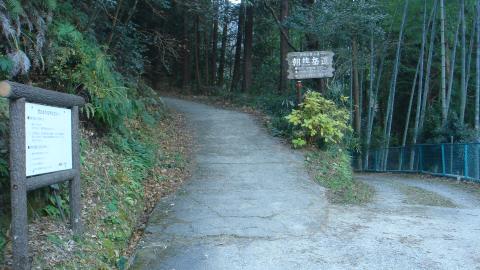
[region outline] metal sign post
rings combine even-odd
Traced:
[[[80,234],[82,230],[81,211],[80,162],[79,107],[85,103],[84,99],[78,96],[43,89],[8,81],[0,82],[0,96],[10,100],[10,167],[12,222],[12,235],[13,269],[30,269],[30,263],[28,255],[28,227],[27,204],[27,192],[33,190],[62,182],[69,181],[70,210],[71,213],[70,220],[74,234]]]

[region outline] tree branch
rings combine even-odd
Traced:
[[[264,1],[264,5],[270,12],[274,18],[279,27],[281,33],[287,42],[290,48],[295,51],[298,51],[292,43],[291,43],[289,38],[286,32],[285,31],[283,26],[281,22],[275,13],[274,9],[269,5],[268,6],[267,1]]]

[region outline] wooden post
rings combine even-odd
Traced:
[[[28,226],[27,203],[27,192],[36,189],[58,183],[69,181],[71,220],[73,232],[78,235],[82,232],[81,211],[80,156],[79,109],[85,102],[83,97],[52,91],[3,80],[0,84],[0,97],[10,99],[10,168],[12,223],[11,227],[12,232],[13,270],[25,270],[30,269],[30,262],[28,254]],[[34,175],[27,178],[26,165],[26,102],[49,106],[60,107],[71,110],[72,146],[72,169],[60,170],[38,175]]]
[[[13,258],[13,269],[17,270],[24,269],[30,269],[30,262],[28,256],[28,226],[27,203],[26,170],[25,158],[26,153],[25,148],[25,98],[15,99],[10,101],[10,118],[9,122],[10,126],[10,167],[11,189],[12,229],[12,234],[13,242],[12,246]]]
[[[296,83],[296,87],[297,93],[296,91],[297,97],[297,101],[298,107],[302,102],[303,101],[302,94],[302,90],[303,86],[302,81],[298,80]]]
[[[72,109],[72,115],[71,113],[72,121],[72,166],[75,171],[76,169],[76,174],[70,182],[69,189],[70,203],[70,207],[71,217],[70,215],[72,229],[74,234],[78,235],[82,232],[81,211],[81,192],[80,169],[80,151],[79,110],[78,106],[74,106]]]

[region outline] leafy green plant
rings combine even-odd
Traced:
[[[292,145],[293,143],[294,148],[300,148],[304,147],[307,143],[303,138],[296,138],[292,140]]]
[[[328,143],[339,144],[342,140],[347,132],[351,130],[348,124],[349,118],[349,113],[344,109],[339,108],[334,102],[324,98],[319,92],[308,91],[305,95],[305,99],[298,109],[294,109],[286,118],[296,129],[292,142],[296,147],[303,146],[307,143],[313,143],[321,139],[323,142]]]
[[[5,79],[8,78],[10,73],[11,73],[13,66],[13,64],[12,60],[5,56],[1,55],[0,58],[0,77],[1,79]]]
[[[112,61],[93,40],[87,38],[70,23],[63,22],[57,24],[52,28],[51,35],[53,40],[52,55],[48,62],[49,84],[54,88],[73,93],[87,95],[88,102],[83,111],[87,117],[112,127],[118,127],[123,125],[126,118],[135,116],[140,106],[132,101],[132,97],[136,91],[125,86],[123,76],[115,71],[112,65]]]
[[[59,218],[61,217],[61,210],[66,215],[70,214],[69,213],[69,205],[68,201],[63,197],[66,197],[64,193],[62,193],[57,195],[58,201],[59,201],[59,205],[57,205],[56,197],[52,194],[51,193],[48,197],[48,203],[42,210],[45,214],[52,217]],[[58,208],[60,205],[61,209]]]

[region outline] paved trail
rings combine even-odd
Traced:
[[[176,195],[164,200],[156,207],[147,227],[145,237],[137,252],[132,269],[174,269],[178,270],[213,269],[262,269],[480,269],[480,203],[476,195],[466,194],[452,199],[457,208],[435,207],[412,204],[403,199],[407,196],[400,192],[397,185],[374,176],[363,175],[360,179],[372,185],[377,191],[376,201],[366,206],[345,206],[331,205],[326,201],[325,190],[310,179],[305,169],[303,156],[268,135],[252,117],[246,114],[224,110],[186,101],[165,98],[167,105],[185,114],[194,131],[196,140],[195,166],[191,180]],[[431,189],[442,195],[458,192],[450,188],[431,184]],[[406,185],[423,185],[412,181],[404,181]]]

